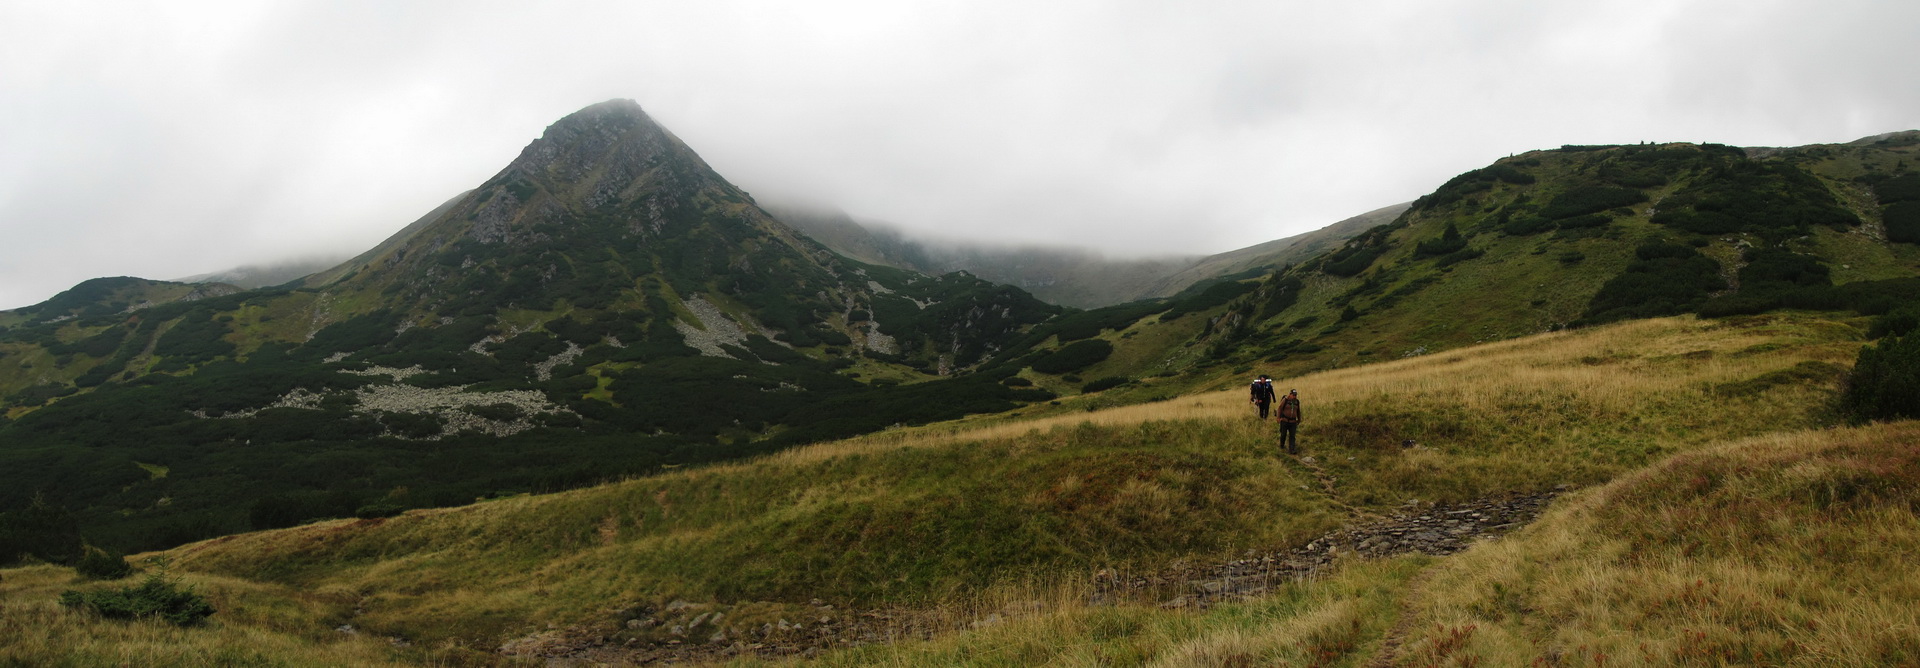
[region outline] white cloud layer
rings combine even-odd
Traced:
[[[32,304],[83,279],[114,274],[166,278],[291,257],[358,252],[499,169],[553,120],[601,99],[633,98],[743,188],[819,200],[932,237],[1087,246],[1114,255],[1218,252],[1293,234],[1428,192],[1449,177],[1511,153],[1575,142],[1708,141],[1740,145],[1801,145],[1920,127],[1919,4],[1874,2],[1112,2],[404,2],[10,2],[0,8],[0,308]]]

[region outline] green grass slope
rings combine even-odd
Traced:
[[[1234,384],[1254,370],[1288,374],[1426,354],[1478,343],[1618,319],[1692,313],[1714,316],[1759,313],[1788,308],[1882,314],[1920,299],[1920,237],[1905,237],[1903,212],[1920,194],[1920,176],[1913,171],[1920,135],[1909,131],[1849,144],[1745,151],[1716,145],[1572,146],[1514,156],[1454,178],[1389,223],[1360,234],[1338,249],[1263,279],[1251,279],[1220,308],[1207,311],[1208,324],[1181,345],[1206,351],[1172,363]]]

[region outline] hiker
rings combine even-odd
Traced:
[[[1298,454],[1297,437],[1297,430],[1301,417],[1301,409],[1296,390],[1290,389],[1287,395],[1282,399],[1276,412],[1279,425],[1279,434],[1280,446],[1284,448],[1288,454]]]
[[[1276,398],[1272,383],[1267,375],[1262,374],[1251,384],[1251,402],[1257,407],[1260,420],[1266,420],[1269,414],[1269,407]]]

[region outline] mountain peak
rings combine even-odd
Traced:
[[[624,191],[645,180],[648,173],[660,167],[676,167],[673,172],[693,172],[687,176],[710,174],[706,164],[677,138],[651,119],[634,100],[615,99],[586,107],[553,123],[489,184],[532,183],[567,199],[575,199],[589,209],[618,198]]]
[[[641,126],[658,126],[635,100],[621,98],[590,105],[561,118],[547,127],[542,138],[554,138],[557,134],[574,133],[597,130],[618,132]]]

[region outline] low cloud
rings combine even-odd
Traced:
[[[1452,175],[1514,152],[1573,143],[1711,141],[1741,145],[1800,145],[1920,127],[1920,92],[1908,37],[1920,6],[1855,3],[1526,3],[1522,2],[1156,3],[608,2],[545,3],[67,3],[0,7],[0,294],[0,308],[34,303],[83,279],[105,275],[182,276],[286,258],[358,252],[502,167],[548,123],[589,103],[633,97],[728,177],[748,189],[797,193],[921,234],[1007,243],[1082,246],[1113,256],[1217,252],[1290,235],[1427,192]]]

